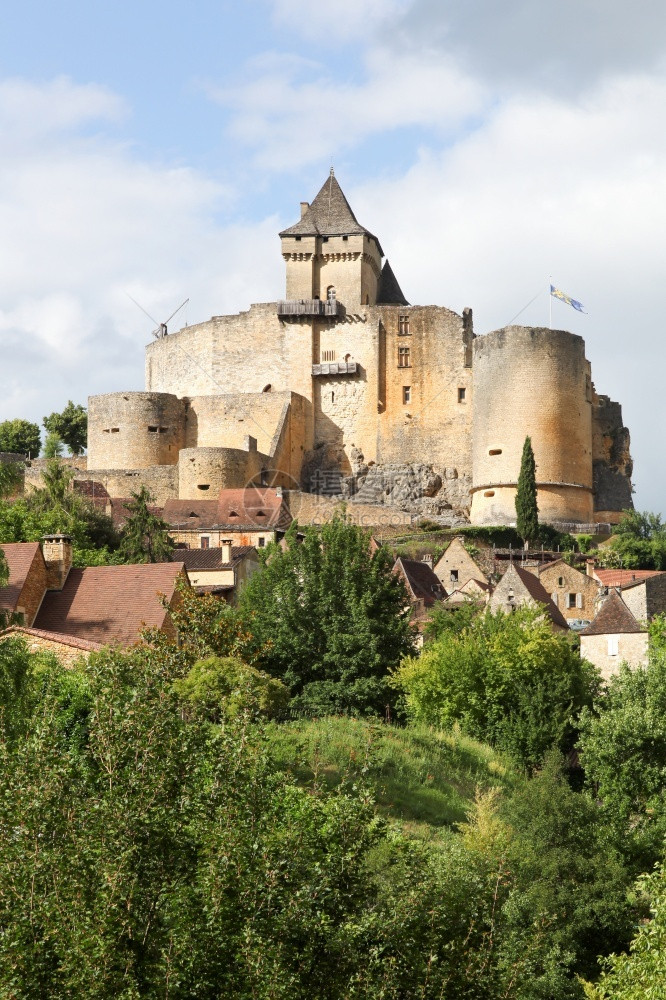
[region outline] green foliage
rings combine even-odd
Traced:
[[[87,413],[86,408],[69,400],[61,413],[54,412],[44,417],[43,424],[49,436],[57,438],[62,442],[67,445],[72,455],[81,455],[85,449],[87,442]]]
[[[472,600],[468,600],[454,608],[442,606],[439,602],[435,604],[431,611],[425,628],[424,635],[426,641],[430,642],[446,635],[463,633],[468,630],[472,622],[482,611],[481,606]]]
[[[23,465],[18,462],[11,461],[0,463],[0,499],[10,496],[15,493],[20,485],[23,471]]]
[[[58,458],[62,456],[63,450],[63,443],[60,437],[55,433],[49,432],[46,437],[42,451],[43,457],[50,459]]]
[[[202,712],[210,721],[219,722],[222,718],[233,719],[246,712],[263,715],[269,718],[280,717],[284,712],[289,700],[289,692],[282,683],[264,672],[246,664],[237,657],[219,657],[213,656],[196,662],[185,677],[174,681],[174,690],[181,699]]]
[[[524,767],[534,768],[553,744],[564,751],[572,748],[575,736],[574,721],[583,706],[590,703],[598,681],[596,671],[573,650],[566,636],[555,635],[540,609],[525,606],[508,615],[488,611],[472,619],[466,629],[444,631],[420,656],[407,659],[394,675],[393,684],[405,694],[408,713],[415,720],[446,728],[458,722],[464,732],[477,739],[484,740],[510,754]]]
[[[525,541],[536,541],[539,536],[536,478],[536,465],[530,437],[525,438],[522,454],[515,501],[516,514],[517,518],[516,529],[520,537]]]
[[[241,595],[241,608],[261,649],[257,664],[287,685],[294,698],[293,709],[307,714],[352,713],[383,713],[394,699],[387,681],[387,672],[412,650],[414,641],[406,592],[401,580],[392,571],[393,558],[383,547],[371,554],[368,533],[338,516],[319,530],[306,527],[302,543],[297,540],[295,525],[289,530],[286,549],[270,548],[263,571],[252,576]]]
[[[0,422],[0,452],[16,453],[24,456],[37,457],[41,446],[41,436],[39,426],[24,419],[17,418]]]
[[[170,561],[175,546],[168,534],[168,526],[165,521],[149,509],[149,505],[155,500],[145,486],[141,486],[140,491],[131,493],[131,501],[126,504],[128,516],[121,532],[119,554],[124,563],[153,563]]]
[[[631,944],[631,954],[612,955],[605,963],[606,968],[599,983],[595,985],[589,982],[584,983],[586,997],[590,1000],[661,1000],[666,994],[666,870],[662,862],[652,874],[642,876],[636,888],[650,900],[651,919],[640,926]]]
[[[625,568],[666,570],[666,524],[662,523],[660,515],[647,512],[640,512],[633,510],[626,510],[623,514],[607,549],[613,552],[618,563]]]
[[[666,799],[664,778],[666,774],[666,656],[662,638],[655,641],[647,667],[633,670],[623,663],[618,673],[609,680],[607,692],[596,701],[594,708],[583,713],[580,724],[580,757],[589,785],[599,797],[605,821],[633,863],[635,872],[645,871],[660,857],[666,829]],[[653,626],[653,632],[664,625],[662,620]]]

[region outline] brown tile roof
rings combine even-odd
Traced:
[[[40,542],[22,542],[20,543],[5,543],[0,548],[4,553],[9,570],[9,580],[7,585],[0,589],[0,608],[11,612],[15,611],[33,561],[40,551]]]
[[[302,218],[295,224],[281,232],[279,236],[306,235],[315,235],[328,236],[366,234],[374,240],[383,256],[379,242],[375,236],[359,224],[332,170],[329,176]]]
[[[103,648],[102,644],[73,636],[24,626],[11,626],[0,633],[0,641],[13,635],[39,638],[70,647],[88,651],[95,651]]]
[[[616,569],[604,569],[598,568],[594,570],[596,576],[604,586],[611,588],[628,586],[644,580],[650,577],[659,575],[664,571],[646,570]]]
[[[73,492],[80,496],[85,497],[90,500],[99,505],[104,505],[112,499],[106,488],[101,482],[88,479],[77,479],[73,481]]]
[[[535,575],[512,562],[513,568],[534,602],[545,605],[548,613],[553,623],[563,628],[568,628],[568,624],[561,612],[554,603],[548,593]]]
[[[408,586],[417,600],[422,600],[426,606],[431,606],[438,600],[442,600],[446,597],[446,593],[439,579],[429,565],[422,561],[406,559],[399,556],[394,566],[394,571],[402,574]]]
[[[217,515],[219,527],[249,527],[255,530],[266,528],[273,530],[287,530],[292,519],[286,507],[282,496],[277,494],[274,488],[266,487],[251,487],[243,489],[230,489],[220,490]]]
[[[393,271],[387,259],[383,265],[378,284],[376,300],[378,304],[394,304],[406,306],[409,305],[400,287]]]
[[[173,594],[177,578],[184,570],[184,565],[180,562],[92,567],[71,570],[62,591],[47,593],[34,623],[34,627],[59,634],[64,634],[104,644],[130,645],[138,640],[140,630],[144,625],[163,627],[167,613],[160,603],[159,595],[163,594],[169,601]]]
[[[617,591],[613,590],[603,604],[591,624],[581,631],[579,635],[597,635],[635,633],[647,631],[641,627]]]
[[[163,518],[171,528],[179,528],[183,530],[210,530],[218,521],[218,502],[215,498],[210,500],[167,500],[162,513]]]
[[[223,548],[212,547],[207,549],[194,549],[178,550],[178,559],[183,562],[187,570],[213,570],[230,568],[257,550],[252,546],[234,546],[231,550],[231,562],[224,562],[222,558]]]
[[[129,516],[127,505],[134,502],[132,497],[123,498],[121,497],[115,497],[110,499],[111,507],[110,515],[114,523],[115,527],[119,529],[123,527]],[[156,505],[149,505],[148,509],[150,513],[161,518],[163,517],[163,508]]]

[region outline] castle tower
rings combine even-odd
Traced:
[[[590,523],[593,519],[592,388],[583,338],[564,331],[513,326],[474,339],[473,354],[474,405],[472,441],[472,489],[471,522],[477,525],[513,524],[516,520],[515,496],[524,438],[530,435],[536,460],[537,496],[540,520],[551,523],[564,522]]]
[[[286,299],[291,301],[319,299],[323,302],[338,301],[350,313],[358,312],[361,305],[376,305],[383,253],[377,238],[358,223],[331,168],[330,175],[312,203],[301,202],[301,219],[294,225],[280,233],[282,253],[286,263]]]

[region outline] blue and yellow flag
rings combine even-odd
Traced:
[[[551,285],[550,286],[550,295],[571,306],[578,311],[585,314],[584,306],[578,301],[565,294],[565,293]]]

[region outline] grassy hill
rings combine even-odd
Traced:
[[[291,771],[300,782],[324,781],[332,787],[342,781],[364,781],[373,789],[378,809],[386,818],[394,820],[411,835],[429,839],[444,836],[457,824],[465,820],[477,789],[500,788],[509,794],[525,780],[494,750],[463,735],[458,731],[438,732],[422,726],[400,728],[379,723],[341,717],[277,724],[270,728],[271,751],[278,767]]]

